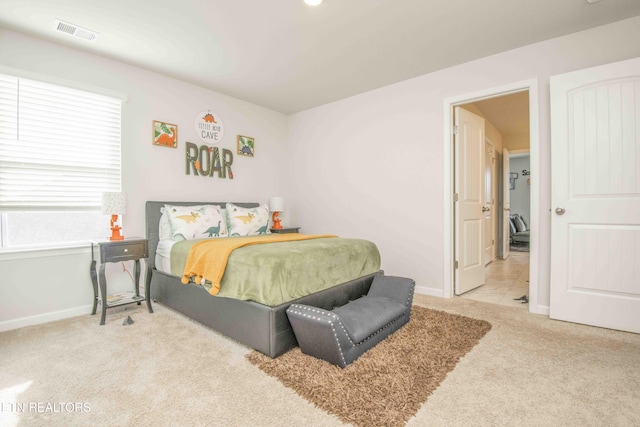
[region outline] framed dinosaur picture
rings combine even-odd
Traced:
[[[177,148],[178,144],[178,126],[173,124],[168,123],[154,120],[153,123],[152,144],[156,145]]]
[[[237,154],[250,157],[254,157],[255,142],[254,138],[246,136],[238,135],[237,138]]]

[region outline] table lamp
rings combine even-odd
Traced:
[[[282,229],[280,222],[282,221],[278,217],[279,212],[282,212],[284,207],[284,200],[280,197],[272,197],[269,202],[269,210],[273,213],[272,216],[273,229]]]
[[[120,233],[121,227],[117,225],[118,219],[118,215],[122,215],[126,213],[126,194],[122,192],[104,192],[102,195],[102,214],[107,215],[111,215],[110,225],[111,227],[111,235],[109,240],[123,240],[124,238]]]

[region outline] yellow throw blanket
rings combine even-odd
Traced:
[[[211,282],[212,286],[209,292],[212,296],[218,294],[220,287],[220,283],[224,274],[229,256],[233,250],[245,246],[258,244],[283,242],[321,238],[338,237],[333,235],[313,235],[293,233],[287,234],[271,234],[259,236],[238,237],[228,238],[217,238],[200,242],[193,245],[187,257],[184,270],[183,275],[181,280],[183,284],[188,284],[191,280],[199,284],[201,283],[203,278]]]

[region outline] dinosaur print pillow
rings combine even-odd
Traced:
[[[165,205],[164,213],[168,216],[171,227],[172,240],[176,241],[228,236],[226,222],[224,215],[220,206],[216,205],[201,205],[187,206]]]
[[[268,205],[264,204],[254,208],[245,208],[237,206],[231,203],[227,203],[226,207],[228,233],[230,237],[246,236],[250,236],[263,234],[267,234],[269,221],[269,210]]]

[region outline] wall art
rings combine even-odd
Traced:
[[[255,148],[255,142],[254,138],[246,136],[238,135],[237,138],[237,153],[244,156],[253,157]]]
[[[152,124],[152,143],[155,145],[177,148],[178,142],[178,126],[173,124],[168,123],[154,120]]]
[[[185,147],[186,175],[203,176],[233,179],[234,177],[231,167],[233,163],[233,153],[230,149],[225,149],[209,146],[205,144],[198,146],[194,143],[186,142]]]
[[[518,179],[518,173],[510,173],[509,176],[510,190],[514,190],[515,188],[515,180]]]
[[[194,126],[195,132],[202,141],[209,144],[214,144],[220,142],[224,134],[224,126],[219,116],[213,113],[209,110],[201,112],[196,116]]]

